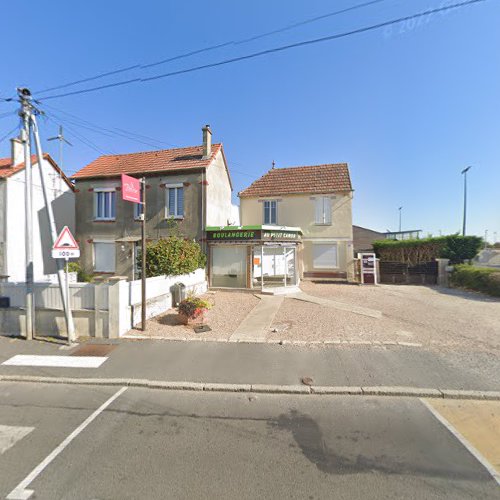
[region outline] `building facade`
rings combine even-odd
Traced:
[[[146,235],[149,240],[155,240],[175,234],[203,242],[206,225],[224,225],[240,222],[234,219],[235,210],[231,203],[232,185],[222,144],[212,144],[210,127],[206,125],[203,129],[203,144],[199,146],[101,157],[85,167],[73,176],[76,189],[76,236],[80,243],[81,254],[80,263],[85,271],[94,274],[108,274],[126,276],[130,279],[135,279],[137,274],[136,264],[141,232],[141,205],[121,200],[121,173],[146,179]]]
[[[301,228],[302,238],[298,259],[300,278],[339,279],[353,279],[353,250],[352,201],[353,193],[347,164],[329,164],[324,165],[284,168],[273,168],[247,188],[239,193],[241,225],[263,224],[277,227],[288,226]]]
[[[36,156],[31,156],[33,192],[33,278],[35,282],[50,280],[57,271],[55,260],[51,256],[52,241],[40,175],[43,168],[49,202],[51,203],[57,230],[66,225],[73,231],[75,218],[75,203],[73,185],[50,156],[46,153],[40,166]],[[0,275],[3,279],[14,282],[24,282],[26,277],[25,242],[25,185],[24,147],[21,139],[11,139],[12,147],[11,157],[0,159]]]

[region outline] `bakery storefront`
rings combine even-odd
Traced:
[[[298,253],[301,242],[301,228],[260,225],[258,226],[246,226],[206,227],[206,240],[208,244],[208,266],[209,286],[215,288],[242,288],[271,289],[275,291],[279,288],[294,288],[298,286],[300,273],[298,266]]]

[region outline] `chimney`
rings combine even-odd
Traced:
[[[25,136],[24,130],[22,130],[19,138],[11,138],[11,155],[12,167],[14,167],[25,161],[24,160],[24,134]]]
[[[207,124],[206,126],[202,128],[203,136],[203,158],[208,158],[211,156],[212,146],[212,133],[210,127],[211,126]]]

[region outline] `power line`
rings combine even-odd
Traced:
[[[15,127],[0,138],[0,143],[1,143],[19,129],[19,125],[15,125],[17,126]]]
[[[328,36],[294,43],[224,60],[218,62],[202,65],[144,78],[137,78],[86,89],[60,94],[49,96],[41,99],[42,102],[51,99],[64,97],[92,92],[109,88],[126,85],[133,83],[151,81],[170,77],[220,66],[251,59],[296,48],[339,39],[358,34],[376,30],[381,28],[445,11],[459,8],[485,1],[486,0],[468,0],[463,2],[428,10],[423,12],[375,24]]]
[[[137,64],[119,69],[102,73],[96,75],[38,91],[37,94],[41,94],[55,90],[66,88],[83,83],[130,71],[136,69],[142,70],[186,58],[206,52],[215,50],[232,45],[239,45],[247,43],[273,35],[294,29],[301,26],[351,11],[367,7],[371,5],[383,2],[387,0],[372,0],[333,12],[311,18],[285,26],[281,28],[266,32],[243,39],[229,41],[198,49],[185,53],[148,64]]]

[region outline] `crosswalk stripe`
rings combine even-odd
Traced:
[[[49,367],[85,368],[98,368],[108,359],[107,357],[87,356],[79,356],[35,355],[16,355],[11,358],[3,362],[2,365],[9,366],[26,366]]]

